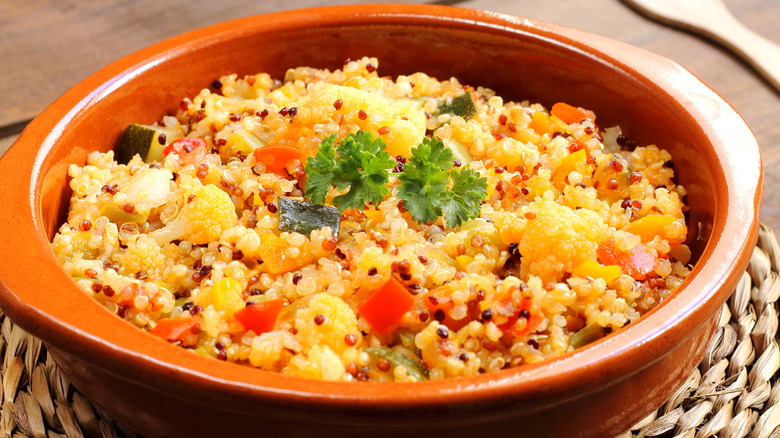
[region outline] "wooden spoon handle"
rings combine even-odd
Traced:
[[[721,44],[747,62],[773,86],[780,92],[780,46],[749,29],[736,19],[719,0],[626,0],[631,4],[651,18],[669,24],[700,34]]]

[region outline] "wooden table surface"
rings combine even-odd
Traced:
[[[185,2],[164,0],[120,0],[109,2],[98,0],[0,0],[0,155],[4,152],[27,123],[64,91],[99,68],[131,52],[163,39],[195,28],[238,17],[281,10],[335,4],[360,3],[353,0],[326,1],[322,0],[189,0]],[[728,100],[746,120],[756,134],[762,149],[766,174],[762,220],[774,228],[780,225],[780,95],[745,64],[720,47],[694,35],[660,25],[641,16],[620,0],[565,0],[554,2],[534,0],[440,0],[433,3],[489,10],[525,16],[581,29],[639,46],[674,60],[693,72]],[[780,44],[780,0],[725,0],[726,6],[746,25]]]

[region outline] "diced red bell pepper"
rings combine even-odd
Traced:
[[[176,151],[181,154],[182,152],[186,153],[190,153],[196,148],[201,147],[205,148],[207,145],[206,141],[200,138],[188,137],[183,137],[174,140],[163,149],[163,156],[166,156],[175,150]]]
[[[623,272],[637,280],[644,280],[648,274],[653,272],[658,262],[658,259],[653,251],[642,243],[638,244],[628,251],[620,251],[615,247],[613,239],[609,239],[597,248],[597,255],[603,265],[619,265]]]
[[[162,338],[170,342],[180,341],[189,335],[193,333],[193,329],[198,325],[197,321],[191,318],[161,318],[156,325],[149,333]]]
[[[405,313],[412,309],[414,305],[414,298],[403,285],[394,278],[392,278],[370,296],[366,300],[358,309],[359,314],[370,324],[375,331],[385,334],[393,331]]]
[[[452,319],[449,314],[450,310],[455,306],[451,298],[447,296],[436,296],[436,289],[423,299],[423,301],[431,317],[436,318],[442,324],[446,326],[451,330],[458,331],[471,321],[477,319],[479,315],[479,310],[478,306],[473,307],[469,307],[469,311],[465,317],[459,320]],[[438,319],[442,317],[436,314],[439,312],[443,315],[443,319]]]
[[[234,315],[235,319],[241,323],[246,330],[251,330],[257,335],[268,332],[273,330],[280,312],[285,307],[289,304],[287,299],[277,299],[269,300],[254,304],[248,306],[235,312]]]
[[[514,311],[512,316],[504,323],[498,326],[502,331],[511,335],[517,338],[523,337],[529,334],[538,328],[541,323],[543,318],[538,312],[534,311],[531,299],[523,298],[520,303],[519,307]],[[525,325],[521,327],[518,327],[518,322],[521,317],[525,319]]]

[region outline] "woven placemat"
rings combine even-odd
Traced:
[[[648,437],[701,438],[780,438],[780,372],[780,350],[778,346],[778,312],[777,301],[780,294],[780,247],[772,229],[762,225],[758,243],[753,253],[750,264],[731,297],[722,310],[720,326],[709,346],[704,359],[687,380],[662,407],[616,438]],[[71,385],[48,355],[40,340],[29,335],[0,313],[0,354],[4,355],[2,363],[0,393],[0,437],[137,437],[135,433],[92,404]]]

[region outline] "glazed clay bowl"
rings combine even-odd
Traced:
[[[262,432],[274,436],[398,436],[403,433],[460,436],[510,431],[536,437],[607,437],[622,432],[666,400],[700,360],[715,329],[719,310],[744,270],[755,241],[762,175],[758,144],[745,123],[722,98],[674,62],[624,44],[571,29],[500,14],[438,6],[365,5],[292,11],[231,21],[172,38],[117,61],[79,83],[34,120],[0,162],[3,208],[0,212],[0,306],[17,324],[42,340],[71,382],[95,403],[147,436],[245,436]],[[508,99],[536,101],[548,106],[560,100],[595,110],[602,126],[620,125],[628,136],[641,144],[659,143],[673,154],[679,181],[688,189],[690,244],[698,262],[683,288],[636,323],[600,341],[555,360],[477,377],[409,384],[326,382],[294,378],[201,357],[162,341],[120,320],[79,290],[59,266],[48,244],[64,217],[70,195],[66,174],[69,164],[83,164],[88,151],[111,149],[129,122],[150,123],[175,110],[182,96],[193,95],[223,74],[266,72],[281,78],[287,68],[304,65],[337,69],[345,59],[366,56],[379,56],[383,75],[409,74],[420,70],[438,78],[458,77],[462,83],[491,87]]]

